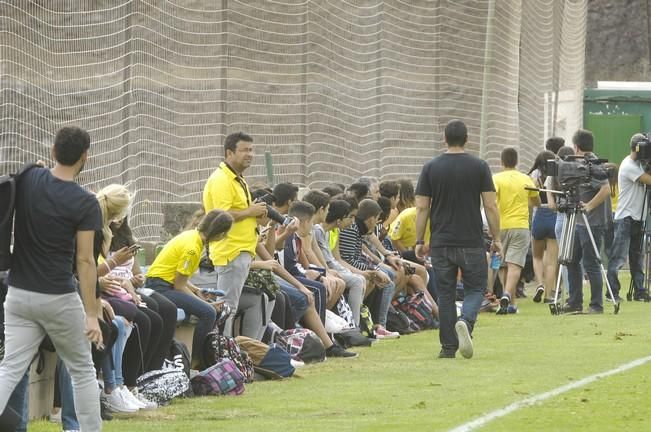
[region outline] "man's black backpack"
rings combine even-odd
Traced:
[[[20,176],[32,168],[39,166],[33,163],[27,163],[17,173],[0,176],[0,271],[5,271],[10,269],[11,265],[11,249],[13,229],[17,182]]]

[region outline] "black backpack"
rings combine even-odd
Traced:
[[[0,271],[5,271],[10,269],[11,265],[11,249],[13,230],[17,182],[22,175],[32,168],[40,166],[34,163],[27,163],[17,173],[0,176]]]
[[[191,357],[188,348],[184,343],[177,340],[173,339],[170,346],[170,350],[168,354],[168,360],[178,369],[182,369],[190,379]]]

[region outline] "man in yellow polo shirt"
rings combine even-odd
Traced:
[[[529,217],[529,205],[540,206],[539,192],[524,189],[527,187],[535,187],[530,177],[516,170],[516,166],[518,162],[518,152],[513,148],[505,148],[501,154],[501,159],[503,171],[493,176],[500,216],[502,251],[502,267],[500,271],[500,275],[504,288],[497,314],[517,313],[516,298],[515,293],[517,284],[520,278],[521,271],[525,264],[530,242]]]
[[[210,257],[217,273],[217,288],[225,293],[224,301],[234,313],[237,309],[243,286],[248,274],[250,265],[255,253],[258,235],[256,218],[266,214],[266,204],[252,202],[249,188],[242,174],[251,164],[253,157],[253,139],[246,134],[239,132],[227,136],[224,143],[224,160],[207,181],[203,193],[203,205],[206,212],[216,209],[227,211],[234,219],[233,225],[225,240],[210,243],[209,248]],[[232,317],[226,321],[224,332],[227,336],[232,336]]]

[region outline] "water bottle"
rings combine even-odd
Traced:
[[[501,259],[500,255],[494,252],[491,256],[491,261],[490,266],[492,270],[499,270],[499,269],[501,265]]]

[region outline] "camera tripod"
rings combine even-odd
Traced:
[[[641,229],[642,239],[639,246],[641,256],[643,260],[642,270],[644,279],[643,286],[641,287],[636,287],[634,275],[631,273],[631,279],[626,297],[628,302],[634,300],[634,293],[636,289],[645,291],[645,296],[644,301],[649,302],[651,299],[648,294],[649,293],[650,283],[648,276],[650,275],[649,270],[651,270],[651,227],[648,220],[651,216],[648,199],[649,197],[649,190],[648,186],[645,186],[645,191],[642,211],[640,220],[642,221],[642,225]]]
[[[566,215],[563,224],[561,237],[559,240],[559,256],[558,258],[559,268],[554,297],[554,301],[549,305],[552,315],[558,315],[565,312],[563,305],[559,302],[559,298],[561,291],[561,267],[566,267],[573,262],[575,234],[578,214],[580,214],[582,218],[589,236],[592,247],[600,267],[603,279],[606,285],[614,306],[614,314],[618,314],[620,308],[620,304],[615,298],[607,278],[607,274],[603,264],[599,250],[597,246],[585,212],[578,204],[565,204],[558,210]],[[563,193],[556,191],[549,191],[555,193]],[[576,288],[581,290],[581,287]]]

